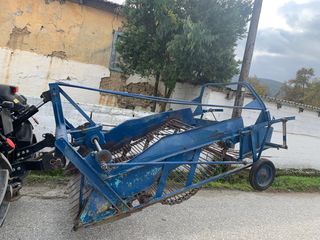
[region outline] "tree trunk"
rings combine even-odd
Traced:
[[[158,95],[158,91],[160,79],[160,74],[158,73],[157,72],[155,82],[154,91],[153,95],[157,97]],[[151,109],[152,112],[155,112],[156,108],[157,102],[153,102],[153,105]]]
[[[169,88],[168,91],[166,87],[165,99],[166,98],[170,98],[172,93],[174,89],[175,88]],[[167,103],[162,103],[161,106],[160,112],[162,112],[166,111],[166,109]]]

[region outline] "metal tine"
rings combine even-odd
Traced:
[[[183,181],[181,177],[182,176],[180,176],[176,173],[174,173],[171,177],[171,179],[175,180],[176,178],[179,182],[182,182]],[[172,185],[176,185],[174,184],[176,183],[172,184]],[[177,178],[178,178],[179,179],[177,179]]]
[[[180,172],[182,171],[176,170],[175,170],[173,174],[174,179],[178,178],[180,184],[181,183],[186,181],[185,175],[184,177],[183,173]]]
[[[186,176],[184,175],[187,174],[187,170],[186,172],[184,168],[186,166],[179,166],[175,171],[175,173],[180,175],[183,180]]]
[[[200,171],[201,175],[206,177],[207,179],[209,177],[206,172],[205,166],[201,165],[198,165],[197,168],[198,171]]]
[[[158,184],[153,184],[152,187],[153,197],[155,195],[157,190]]]
[[[142,142],[138,144],[136,144],[136,145],[140,151],[143,151],[144,147],[144,143]]]
[[[80,188],[80,183],[77,185],[73,185],[75,186],[71,189],[70,190],[68,193],[70,197],[71,197],[78,193]]]
[[[141,149],[138,148],[138,146],[134,145],[132,147],[133,150],[132,150],[134,154],[135,155],[136,155],[142,152]]]
[[[216,170],[216,167],[212,165],[208,165],[210,166],[207,166],[207,171],[209,174],[211,178],[214,174]]]
[[[80,188],[79,191],[77,195],[78,195],[77,198],[70,197],[70,200],[69,202],[72,206],[72,202],[73,203],[77,201],[79,201],[80,194]],[[85,190],[82,195],[83,195],[83,197],[84,199],[90,195],[92,189],[85,189]],[[76,196],[75,194],[74,196]]]
[[[81,175],[80,175],[75,178],[69,181],[68,185],[67,186],[68,189],[71,189],[73,186],[81,181]]]
[[[153,137],[152,137],[148,135],[147,136],[144,144],[143,151],[147,149],[149,147],[150,141],[151,141]]]

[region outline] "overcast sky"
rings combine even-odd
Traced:
[[[285,81],[294,77],[296,70],[302,67],[312,67],[316,70],[316,75],[320,77],[320,0],[264,0],[254,57],[252,65],[251,74],[255,74],[260,77],[269,78],[280,81]],[[239,46],[238,52],[243,52],[243,47]]]
[[[252,61],[251,75],[256,75],[262,78],[269,78],[280,81],[285,81],[293,78],[297,70],[302,67],[314,67],[317,76],[320,76],[320,0],[264,0],[263,5],[253,62]],[[241,60],[244,50],[245,41],[241,41],[237,50],[237,55]],[[113,0],[114,2],[123,3],[125,0]]]

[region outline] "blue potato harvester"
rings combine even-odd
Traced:
[[[77,173],[75,177],[69,184],[69,191],[71,199],[71,209],[74,219],[74,229],[102,222],[112,221],[125,217],[146,207],[159,202],[169,205],[178,204],[196,194],[199,189],[210,182],[217,180],[250,168],[249,180],[253,188],[260,191],[267,189],[273,182],[275,175],[275,167],[271,161],[261,158],[262,152],[270,148],[287,148],[286,133],[286,121],[295,119],[291,117],[277,119],[271,118],[270,114],[262,100],[249,83],[241,83],[241,87],[254,99],[244,107],[215,105],[210,103],[201,103],[206,87],[225,87],[229,85],[236,85],[240,83],[222,84],[207,84],[202,87],[199,97],[191,101],[169,99],[115,91],[98,89],[61,83],[50,83],[50,93],[56,125],[55,147],[70,163]],[[108,131],[104,130],[102,125],[95,123],[63,89],[68,88],[79,89],[132,98],[188,106],[179,110],[173,110],[125,121]],[[241,108],[245,110],[258,112],[256,121],[253,125],[245,126],[242,117],[219,121],[206,119],[206,114],[212,114],[234,108]],[[83,117],[86,123],[80,126],[73,126],[64,115],[61,97],[67,100]],[[277,122],[283,125],[283,144],[276,144],[271,142],[273,127]]]

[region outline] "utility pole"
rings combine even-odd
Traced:
[[[240,74],[239,79],[239,83],[243,82],[248,80],[249,76],[254,49],[256,38],[259,22],[262,6],[263,0],[255,0],[250,25],[249,31],[247,39],[245,51],[244,55]],[[234,106],[238,106],[242,107],[244,103],[244,92],[242,91],[242,87],[240,84],[237,89],[235,101]],[[240,117],[242,113],[242,109],[240,108],[233,108],[232,118]]]

